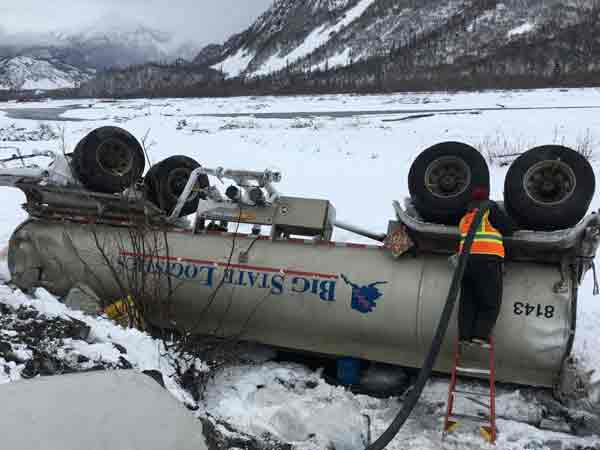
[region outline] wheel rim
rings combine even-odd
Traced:
[[[446,156],[434,160],[427,168],[425,175],[425,185],[427,189],[432,195],[442,198],[449,198],[458,196],[465,192],[471,183],[471,171],[469,166],[463,159],[453,156]]]
[[[530,168],[526,173],[524,177],[523,184],[526,195],[535,202],[546,206],[557,205],[569,199],[575,190],[576,186],[576,178],[574,173],[570,166],[559,160],[545,160],[537,163]]]
[[[167,181],[169,192],[173,199],[178,199],[185,189],[186,186],[191,174],[192,170],[185,168],[178,168],[171,171],[168,176]],[[186,202],[194,200],[198,195],[198,189],[192,189],[191,193]]]
[[[97,151],[97,161],[101,168],[112,175],[118,176],[122,176],[131,171],[133,164],[133,156],[126,145],[120,141],[115,139],[107,139],[100,144]]]

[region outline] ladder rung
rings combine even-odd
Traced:
[[[480,397],[484,397],[489,398],[491,394],[483,392],[467,391],[459,390],[455,390],[454,393],[464,395],[471,395]]]
[[[461,341],[457,345],[454,357],[454,363],[445,419],[445,426],[444,435],[452,431],[461,419],[480,424],[480,431],[486,442],[495,443],[497,431],[496,426],[495,407],[493,357],[494,359],[493,339],[490,338],[488,347],[474,345],[462,345]],[[490,377],[490,388],[489,392],[478,390],[470,390],[468,385],[457,389],[457,375],[476,377]],[[468,352],[469,347],[487,350],[491,359],[490,366],[486,368],[485,362],[478,362],[470,361],[468,357],[461,363],[462,349]],[[452,413],[454,402],[457,398],[464,399],[480,407],[485,408],[485,412],[476,412],[477,415],[460,413]]]
[[[490,420],[491,419],[478,416],[469,415],[465,414],[461,414],[455,413],[455,414],[450,415],[449,420],[453,420],[464,419],[469,420],[480,423],[489,424],[490,424]]]
[[[483,351],[492,352],[493,348],[490,346],[483,346],[479,344],[475,343],[468,342],[466,343],[461,345],[463,349],[467,350],[479,350]]]
[[[468,375],[489,375],[491,370],[487,369],[475,368],[461,367],[457,366],[456,368],[457,372]]]
[[[484,403],[486,402],[481,401],[476,398],[466,395],[465,394],[464,398],[478,405],[488,409],[492,409],[491,408],[490,404]],[[455,392],[454,395],[455,397]]]

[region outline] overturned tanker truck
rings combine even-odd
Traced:
[[[28,197],[24,207],[30,216],[14,233],[9,244],[9,265],[13,284],[27,291],[40,286],[58,296],[66,296],[72,288],[84,286],[106,303],[129,296],[143,312],[144,320],[152,325],[194,333],[240,338],[275,346],[335,356],[347,356],[411,367],[420,367],[434,335],[454,271],[447,258],[456,252],[459,239],[457,224],[466,208],[473,185],[490,185],[487,163],[476,149],[458,142],[441,143],[422,152],[412,165],[409,178],[410,202],[394,202],[395,216],[383,235],[336,220],[335,207],[327,200],[284,196],[274,186],[282,176],[275,172],[204,168],[186,156],[173,156],[151,167],[144,178],[145,154],[134,136],[116,127],[102,127],[87,135],[71,154],[55,156],[48,168],[28,167],[0,170],[0,184],[20,188]],[[594,172],[585,158],[567,147],[552,145],[531,149],[513,161],[505,181],[504,207],[522,229],[504,242],[507,250],[502,310],[495,329],[497,380],[529,385],[559,387],[573,382],[570,353],[576,329],[578,287],[593,264],[600,238],[600,222],[596,213],[585,216],[595,190]],[[454,315],[434,369],[440,372],[450,372],[457,331]],[[332,233],[336,226],[373,239],[375,246],[331,242]],[[209,177],[233,180],[224,194],[211,184]]]

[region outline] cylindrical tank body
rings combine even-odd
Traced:
[[[447,296],[453,270],[444,255],[425,254],[394,259],[384,248],[327,243],[319,244],[290,240],[278,241],[220,234],[195,234],[179,231],[146,233],[144,238],[132,228],[30,220],[17,229],[10,243],[9,266],[15,283],[24,288],[41,286],[62,297],[76,284],[84,283],[107,301],[120,298],[128,284],[135,293],[143,283],[146,296],[161,297],[163,307],[152,313],[155,321],[196,333],[234,336],[271,345],[340,356],[348,356],[419,368],[429,348]],[[559,267],[552,265],[510,262],[506,266],[502,311],[495,329],[497,378],[502,381],[551,387],[558,380],[563,360],[570,350],[575,292],[571,280],[567,290],[557,293],[553,286],[562,279]],[[457,331],[457,306],[436,365],[437,371],[450,372]],[[474,352],[468,358],[483,361],[487,354]]]

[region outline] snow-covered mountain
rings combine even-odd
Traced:
[[[107,15],[90,26],[82,29],[76,29],[65,32],[52,32],[57,47],[74,52],[70,56],[75,60],[70,62],[78,65],[86,64],[97,69],[102,69],[110,67],[123,67],[153,61],[162,61],[178,57],[174,53],[176,44],[171,34],[131,21],[115,15]]]
[[[29,89],[29,86],[46,86],[50,88],[72,87],[80,81],[87,79],[95,71],[110,68],[122,68],[149,62],[170,62],[182,57],[192,59],[199,51],[195,43],[178,41],[171,34],[134,22],[128,21],[118,16],[106,16],[90,25],[73,29],[41,33],[0,33],[0,86],[9,86],[13,89]]]
[[[336,33],[347,27],[363,15],[376,0],[276,0],[272,6],[248,29],[242,33],[234,36],[225,43],[222,49],[223,58],[212,66],[232,77],[245,73],[252,75],[263,75],[280,70],[310,55],[332,38]]]
[[[17,56],[0,60],[0,90],[11,90],[15,91],[36,90],[50,90],[72,88],[77,87],[81,82],[89,79],[92,74],[91,71],[82,70],[66,64],[55,61],[34,58],[27,56]]]
[[[243,75],[252,77],[271,74],[284,69],[303,72],[332,69],[383,56],[398,56],[419,53],[417,64],[431,66],[453,64],[465,57],[492,55],[500,50],[532,37],[554,38],[562,30],[589,18],[593,0],[570,1],[559,0],[287,0],[275,0],[272,6],[247,30],[232,37],[221,46],[209,46],[196,57],[197,62],[211,65],[231,77]]]

